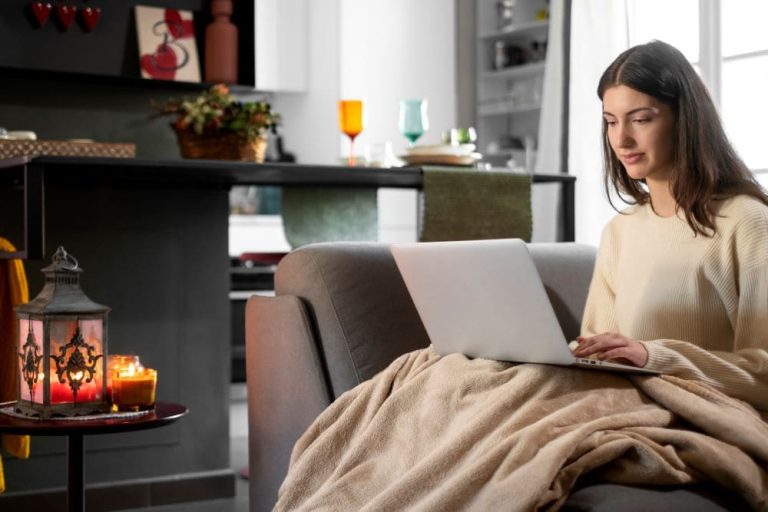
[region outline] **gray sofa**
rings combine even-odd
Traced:
[[[249,432],[250,502],[251,511],[270,510],[276,501],[278,489],[287,472],[290,453],[295,442],[320,412],[345,391],[374,375],[403,353],[428,346],[429,340],[386,244],[340,242],[310,245],[292,252],[279,263],[275,278],[275,297],[255,296],[249,299],[246,309],[246,346]],[[562,510],[671,510],[714,511],[746,509],[740,499],[707,486],[684,488],[643,488],[583,481]],[[568,244],[530,244],[529,247],[565,334],[571,339],[577,335],[594,263],[595,251],[591,246]]]

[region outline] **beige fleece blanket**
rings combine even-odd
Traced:
[[[744,497],[757,510],[768,510],[768,425],[753,408],[701,384],[672,377],[635,376],[533,364],[515,365],[455,355],[440,357],[430,348],[403,355],[378,375],[341,396],[314,423],[295,445],[287,478],[281,487],[276,510],[551,510],[559,509],[578,477],[588,472],[603,481],[631,484],[681,484],[714,481]]]

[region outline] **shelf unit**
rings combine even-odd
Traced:
[[[487,80],[500,79],[513,80],[540,76],[543,75],[545,64],[544,60],[537,62],[522,64],[498,70],[489,70],[481,72],[481,78]]]
[[[513,35],[519,36],[526,35],[534,35],[538,33],[543,29],[547,29],[549,22],[546,20],[534,20],[536,21],[522,22],[511,25],[503,29],[491,31],[480,35],[478,39],[491,40],[503,39],[508,36]]]
[[[476,0],[476,125],[478,133],[479,149],[493,165],[506,165],[509,158],[513,157],[519,167],[534,162],[530,155],[526,158],[524,147],[527,141],[529,149],[537,146],[538,131],[545,65],[546,51],[541,49],[549,37],[549,21],[536,19],[547,6],[546,0],[518,0],[514,3],[512,23],[504,27],[499,27],[498,0]],[[499,56],[499,47],[504,48],[503,54]]]
[[[478,117],[504,117],[512,115],[520,115],[525,114],[538,115],[541,109],[541,104],[529,104],[511,105],[506,98],[502,98],[497,101],[489,102],[478,104],[477,113]]]

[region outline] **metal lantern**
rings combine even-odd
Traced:
[[[52,259],[53,263],[41,271],[45,274],[45,284],[39,295],[29,302],[15,308],[18,320],[19,383],[16,410],[23,414],[46,419],[56,416],[73,416],[107,412],[110,408],[110,398],[107,392],[106,362],[107,358],[107,315],[111,308],[93,302],[83,292],[79,284],[81,269],[74,257],[59,246]]]

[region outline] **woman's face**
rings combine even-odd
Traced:
[[[674,162],[675,119],[671,108],[655,98],[623,85],[618,85],[607,89],[603,96],[603,113],[609,141],[612,149],[625,168],[632,179],[639,180],[644,179],[666,181],[672,174]]]

